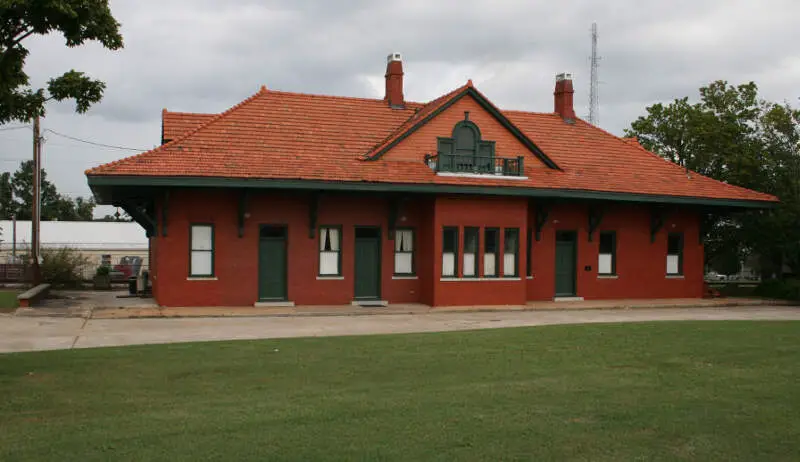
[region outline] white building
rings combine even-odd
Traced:
[[[148,240],[142,227],[135,222],[85,222],[43,221],[40,226],[41,249],[69,248],[80,252],[89,259],[91,267],[99,266],[104,260],[115,265],[123,256],[140,256],[146,268],[148,253]],[[0,222],[0,263],[21,263],[23,255],[29,254],[32,230],[30,221],[16,221],[16,234],[13,221],[4,220]],[[12,257],[12,252],[16,252],[16,262]]]

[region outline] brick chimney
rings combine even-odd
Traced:
[[[573,103],[574,88],[573,90],[572,73],[559,73],[556,77],[554,96],[554,112],[558,114],[565,120],[572,120],[576,118]]]
[[[400,53],[393,53],[387,56],[387,67],[385,76],[386,88],[385,96],[384,100],[387,101],[390,107],[400,108],[404,107],[403,84],[403,79],[402,58]]]

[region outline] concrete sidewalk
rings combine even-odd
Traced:
[[[9,352],[201,341],[326,336],[452,331],[478,329],[561,324],[690,320],[800,320],[800,308],[785,306],[741,306],[733,307],[619,309],[587,310],[468,312],[430,312],[426,314],[405,314],[358,316],[272,316],[262,317],[113,319],[0,316],[0,352]]]
[[[763,299],[729,298],[703,299],[637,299],[570,301],[552,301],[530,302],[524,305],[496,305],[433,307],[420,304],[391,304],[385,307],[364,307],[348,305],[278,307],[257,307],[251,306],[235,307],[161,307],[156,305],[152,299],[118,298],[114,292],[64,292],[61,298],[44,301],[42,305],[34,308],[19,308],[14,316],[25,317],[79,317],[89,319],[173,318],[215,317],[306,316],[350,316],[428,314],[455,312],[513,312],[563,310],[686,308],[712,308],[746,306],[780,306],[787,305],[786,301]]]

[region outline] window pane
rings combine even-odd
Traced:
[[[484,253],[484,276],[489,277],[497,275],[496,270],[496,253]]]
[[[208,276],[212,275],[212,252],[208,251],[191,251],[191,263],[190,274],[194,276]]]
[[[497,241],[498,237],[498,229],[485,229],[485,253],[496,253],[498,245]]]
[[[600,234],[599,253],[604,254],[612,254],[614,247],[615,233],[611,232],[601,232]]]
[[[402,252],[411,252],[413,249],[413,234],[412,230],[397,230],[395,236],[395,251]]]
[[[504,233],[504,243],[503,266],[503,276],[517,276],[517,260],[519,240],[519,230],[515,228],[507,228]]]
[[[513,252],[504,254],[504,259],[503,274],[506,276],[516,276],[516,256]]]
[[[395,253],[395,266],[394,270],[395,274],[409,274],[413,273],[412,260],[412,253]]]
[[[469,252],[474,254],[478,252],[478,245],[479,229],[472,227],[466,227],[464,233],[464,251],[465,253]]]
[[[320,254],[320,275],[339,275],[339,252],[329,251],[321,251]]]
[[[613,256],[610,254],[600,254],[598,264],[598,274],[612,274],[613,272],[612,260]]]
[[[518,247],[518,236],[519,232],[518,229],[509,228],[505,230],[504,249],[506,253],[511,252],[516,252]]]
[[[457,237],[458,229],[453,227],[445,227],[443,233],[443,251],[446,252],[455,253],[457,245]]]
[[[667,255],[667,274],[679,274],[680,270],[679,265],[679,255]]]
[[[337,228],[329,228],[329,232],[330,250],[333,251],[338,251],[340,248],[340,230]]]
[[[668,254],[672,255],[676,255],[682,252],[683,243],[682,234],[677,233],[673,233],[668,235]]]
[[[463,257],[464,261],[463,274],[466,277],[472,277],[476,276],[476,253],[467,253],[465,252]]]
[[[450,277],[455,277],[455,254],[451,252],[443,252],[443,267],[442,272],[443,276]]]
[[[193,225],[191,228],[191,250],[212,250],[212,227],[208,225]]]

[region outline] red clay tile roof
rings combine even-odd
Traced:
[[[581,120],[566,124],[558,114],[503,111],[504,115],[545,153],[560,169],[525,167],[526,179],[479,178],[437,175],[423,163],[423,152],[418,162],[384,160],[364,161],[364,156],[384,145],[431,112],[462,87],[427,104],[409,103],[402,109],[391,109],[383,100],[291,93],[263,89],[220,115],[180,116],[164,112],[174,140],[151,151],[100,166],[85,172],[90,176],[206,177],[250,179],[283,179],[404,184],[521,187],[760,201],[776,201],[773,196],[722,183],[695,173],[686,174],[684,169],[645,150],[636,142],[617,137]],[[186,129],[182,136],[173,135],[182,129]]]
[[[196,128],[214,118],[217,114],[174,112],[165,109],[162,112],[162,139],[164,142],[173,140]]]

